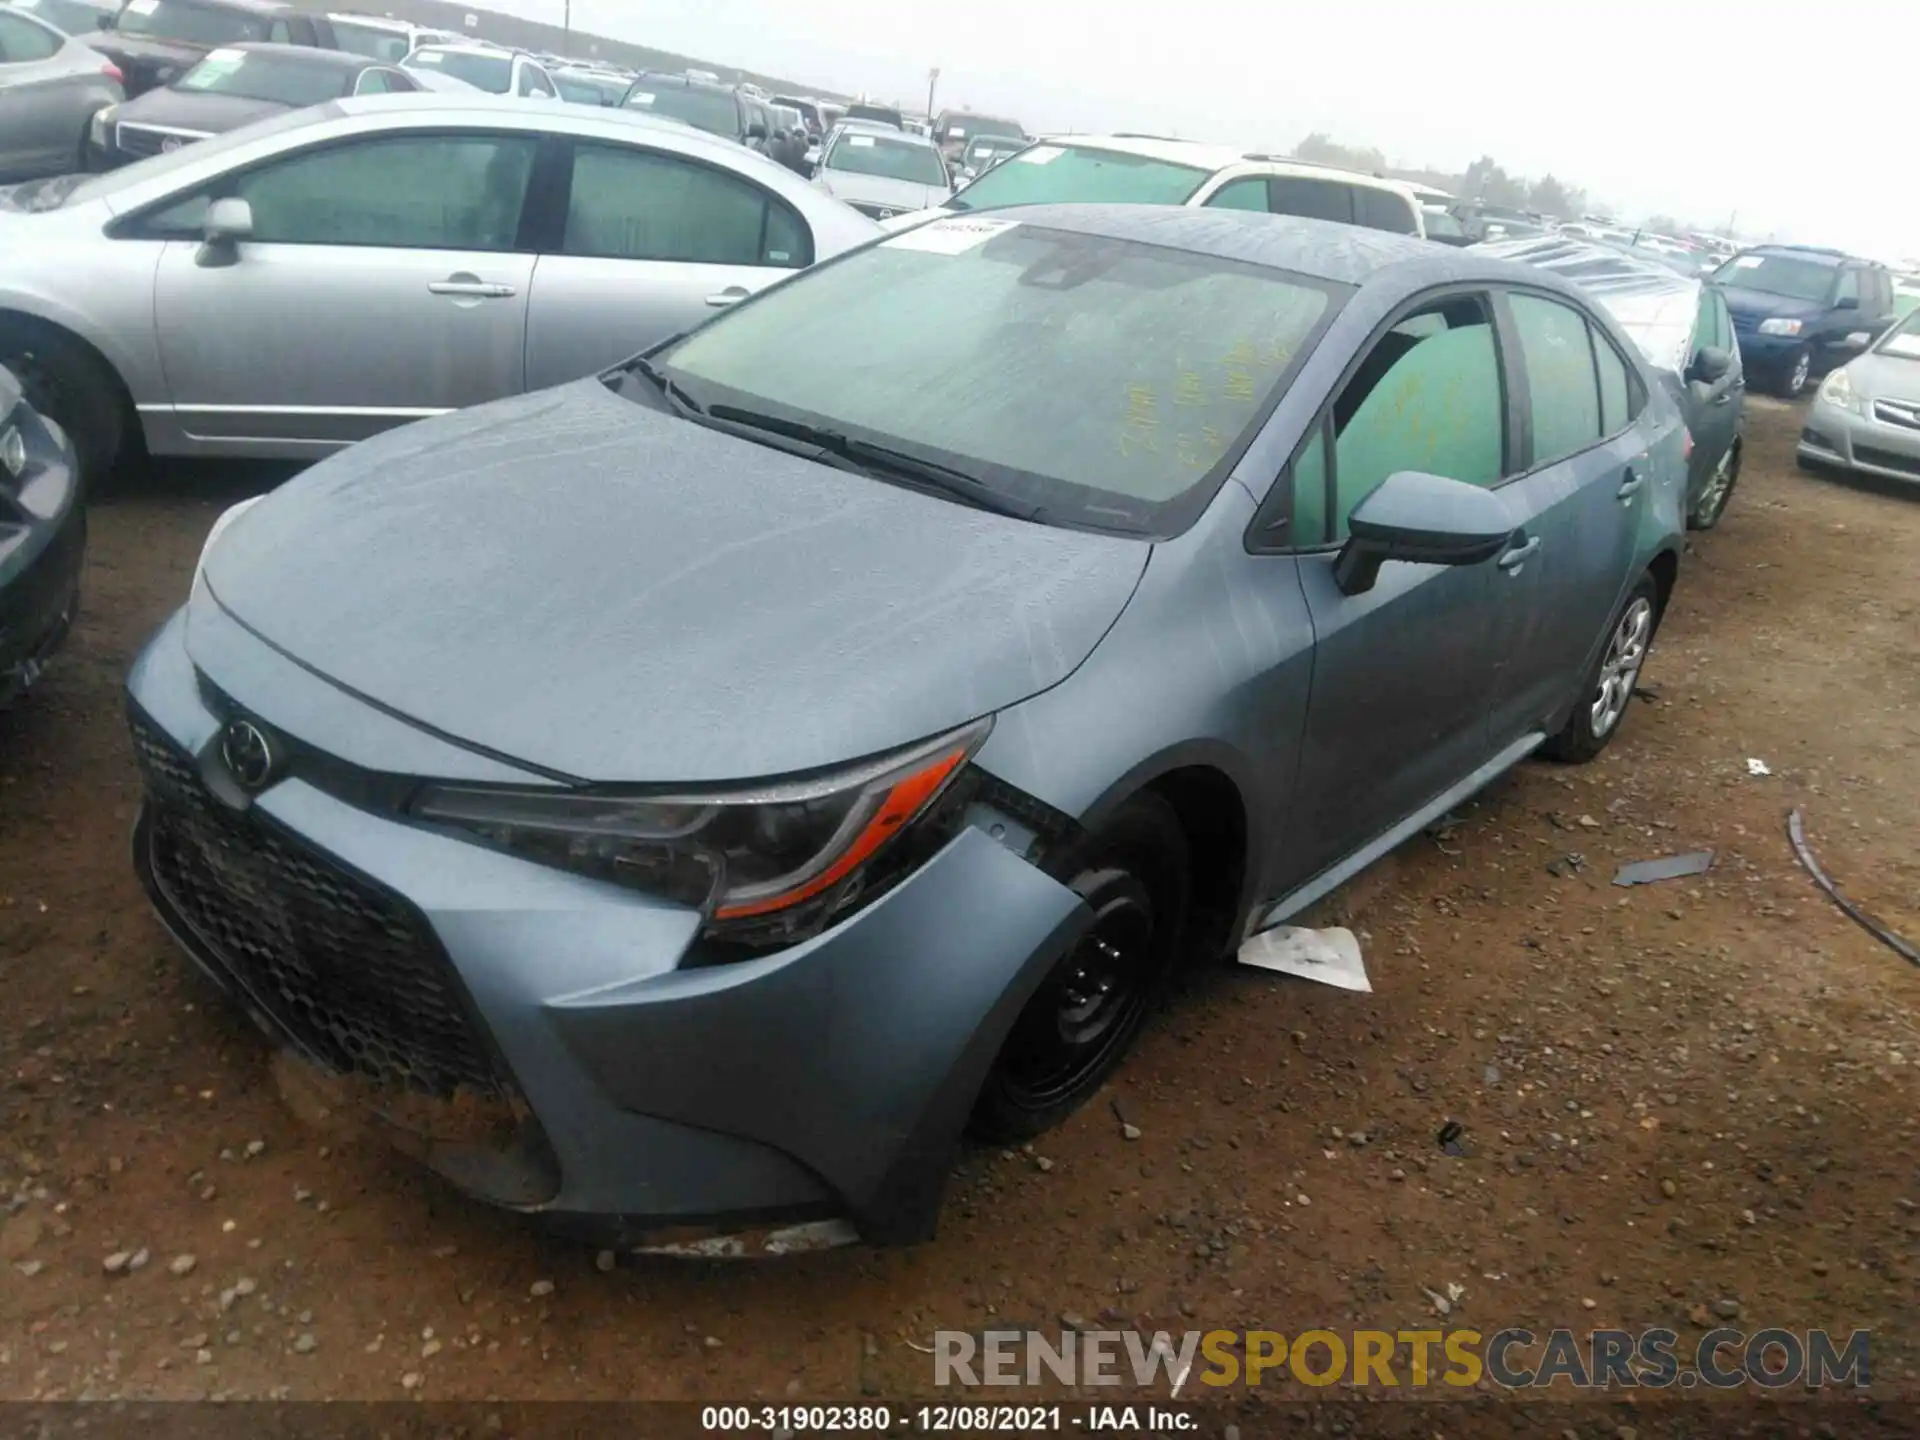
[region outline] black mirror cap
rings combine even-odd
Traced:
[[[1336,560],[1334,578],[1344,594],[1357,595],[1371,589],[1387,560],[1455,566],[1478,564],[1494,557],[1509,545],[1517,528],[1503,500],[1492,491],[1454,479],[1413,471],[1395,472],[1358,504],[1349,517],[1349,538]]]
[[[1857,310],[1861,307],[1858,298],[1854,296],[1844,296],[1838,298],[1833,305],[1836,310]]]

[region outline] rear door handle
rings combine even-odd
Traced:
[[[1729,390],[1716,397],[1712,402],[1714,406],[1724,406],[1730,404],[1735,397],[1735,392]]]
[[[1527,561],[1541,548],[1542,542],[1539,536],[1534,536],[1517,546],[1502,553],[1496,563],[1501,570],[1516,575],[1523,569]]]
[[[1616,492],[1618,497],[1623,503],[1630,502],[1646,484],[1644,475],[1630,474]]]
[[[705,302],[709,307],[720,308],[732,305],[749,297],[751,292],[743,286],[731,286],[721,291],[707,296]]]
[[[488,299],[510,298],[517,294],[516,288],[510,285],[465,279],[450,279],[445,281],[430,283],[427,288],[432,295]]]

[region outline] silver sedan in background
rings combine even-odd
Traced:
[[[152,454],[314,458],[402,423],[598,372],[811,264],[881,235],[878,226],[761,155],[686,127],[623,111],[535,105],[477,94],[358,97],[294,112],[96,177],[44,181],[0,195],[0,362],[20,377],[30,401],[69,431],[90,477],[100,475],[138,434]]]
[[[14,182],[83,168],[89,127],[95,113],[124,99],[122,75],[107,57],[30,10],[0,3],[0,182]]]

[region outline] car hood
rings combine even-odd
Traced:
[[[951,192],[944,186],[933,186],[890,178],[832,171],[822,173],[820,184],[829,194],[849,203],[860,203],[892,209],[896,214],[921,212],[946,200]]]
[[[884,232],[895,233],[913,228],[929,221],[948,217],[959,212],[940,202],[932,207],[894,216],[879,222]]]
[[[1857,392],[1867,398],[1889,400],[1913,404],[1920,403],[1920,360],[1873,352],[1855,358],[1846,368],[1849,379]]]
[[[194,66],[209,53],[209,47],[184,42],[149,39],[110,31],[87,37],[87,43],[114,62],[123,71],[125,92],[130,98],[170,81]]]
[[[618,397],[591,379],[404,427],[322,462],[234,521],[205,563],[208,595],[260,638],[360,697],[463,743],[573,778],[698,784],[787,775],[887,751],[1011,705],[1061,681],[1084,660],[1125,607],[1151,552],[1147,543],[1048,527],[970,509],[718,433]]]
[[[116,123],[145,124],[203,132],[210,135],[224,133],[250,123],[286,112],[290,107],[280,102],[229,95],[183,91],[170,86],[152,89],[119,107],[114,117]]]
[[[1736,286],[1721,285],[1721,293],[1730,311],[1736,315],[1770,318],[1812,318],[1823,313],[1826,307],[1817,302],[1801,300]]]

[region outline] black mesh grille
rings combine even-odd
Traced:
[[[1859,462],[1910,475],[1920,476],[1920,459],[1902,453],[1856,443],[1853,448],[1854,458]]]
[[[382,1085],[447,1097],[464,1092],[505,1099],[508,1090],[471,1024],[447,959],[422,919],[409,907],[253,814],[233,811],[211,796],[191,759],[136,714],[129,723],[150,801],[146,861],[155,887],[207,953],[299,1047],[330,1068],[364,1076]]]
[[[162,153],[163,143],[167,137],[161,133],[123,124],[116,128],[116,146],[123,156],[134,158],[150,157]]]

